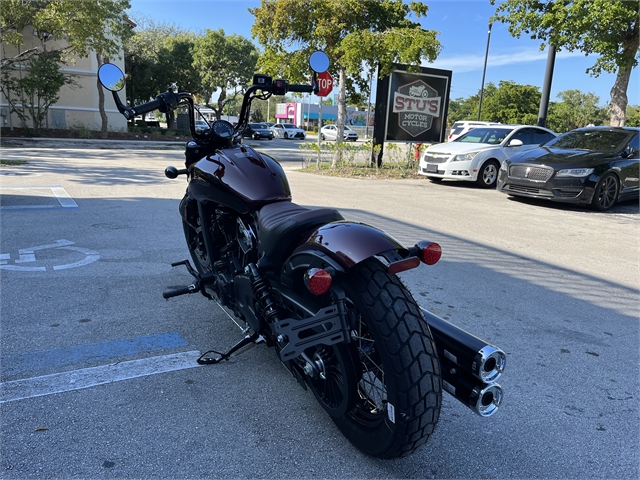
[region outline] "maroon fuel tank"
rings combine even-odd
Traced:
[[[200,202],[212,201],[229,207],[242,214],[254,211],[268,203],[291,199],[291,191],[284,171],[279,163],[273,158],[267,155],[258,153],[250,147],[239,146],[232,148],[217,150],[213,154],[205,156],[191,167],[189,189],[193,197]]]

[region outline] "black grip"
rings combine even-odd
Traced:
[[[151,112],[155,110],[162,110],[162,108],[165,104],[165,101],[161,98],[156,98],[156,99],[146,103],[137,106],[132,109],[136,111],[136,115],[140,115]]]
[[[290,92],[311,93],[313,92],[313,86],[311,85],[301,85],[289,84],[286,89]]]
[[[193,293],[198,290],[191,287],[193,286],[188,286],[177,289],[163,292],[162,296],[164,297],[162,298],[168,299],[173,297],[191,293]]]

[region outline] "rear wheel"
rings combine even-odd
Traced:
[[[619,191],[619,183],[617,177],[613,174],[609,173],[602,177],[596,186],[591,204],[594,209],[600,211],[605,211],[611,208],[616,203]]]
[[[370,455],[382,458],[393,458],[410,454],[427,441],[438,421],[441,404],[441,386],[440,367],[432,338],[426,322],[415,301],[398,277],[388,273],[382,264],[374,259],[369,259],[356,266],[348,275],[343,285],[347,298],[347,307],[352,329],[352,342],[333,349],[325,364],[333,369],[334,386],[338,385],[338,397],[347,410],[344,414],[337,408],[332,418],[345,436],[360,450]],[[320,385],[311,383],[312,389],[317,391]],[[345,386],[345,381],[355,383]]]

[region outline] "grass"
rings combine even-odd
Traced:
[[[392,165],[386,164],[379,168],[362,165],[344,165],[331,168],[330,164],[322,163],[319,168],[315,165],[310,165],[299,170],[301,172],[328,176],[352,178],[375,179],[419,179],[421,177],[415,168],[403,168]]]
[[[22,160],[17,160],[1,159],[0,157],[0,166],[14,166],[28,164],[28,161]]]

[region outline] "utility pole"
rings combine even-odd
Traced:
[[[477,120],[480,121],[481,116],[481,112],[483,97],[485,79],[487,63],[490,43],[490,40],[492,25],[491,21],[488,25],[488,33],[485,56],[481,88]]]
[[[552,81],[555,62],[556,50],[555,46],[549,45],[548,55],[544,80],[543,88],[542,92],[537,125],[542,127],[546,127],[547,115]]]

